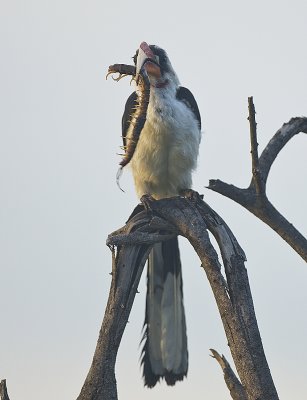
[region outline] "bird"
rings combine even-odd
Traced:
[[[191,91],[181,85],[165,50],[156,45],[152,45],[142,42],[133,57],[136,74],[136,90],[128,97],[122,119],[122,133],[125,150],[129,145],[129,139],[132,140],[137,110],[140,104],[141,88],[139,74],[145,74],[151,87],[146,115],[129,163],[132,173],[136,192],[139,198],[148,194],[156,200],[180,195],[183,191],[192,187],[192,172],[196,169],[201,137],[201,117],[197,103]],[[167,385],[173,385],[187,376],[188,366],[188,354],[185,310],[184,312],[182,272],[178,242],[178,237],[154,245],[148,258],[147,271],[147,288],[143,343],[141,362],[143,369],[144,386],[153,388],[160,379],[165,380]]]

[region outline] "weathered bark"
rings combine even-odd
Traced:
[[[155,201],[147,197],[142,199],[147,209],[147,212],[138,207],[127,225],[109,236],[107,243],[111,246],[119,244],[116,259],[113,258],[113,277],[108,304],[92,365],[78,400],[117,400],[116,384],[114,370],[117,351],[124,328],[128,318],[143,266],[153,243],[179,234],[186,237],[190,242],[199,256],[212,288],[223,323],[228,342],[241,382],[237,379],[237,385],[232,385],[230,391],[233,399],[244,399],[243,394],[250,400],[276,400],[278,397],[264,353],[258,328],[248,281],[247,272],[244,265],[245,255],[226,223],[205,203],[195,194],[189,198],[178,197]],[[207,229],[214,235],[220,248],[226,275],[226,281],[223,275],[217,253],[210,242]]]
[[[143,207],[138,206],[129,219],[127,225],[109,236],[115,239],[112,241],[108,239],[107,243],[112,249],[112,279],[109,297],[92,364],[79,396],[76,400],[113,400],[117,399],[117,391],[115,375],[114,371],[117,353],[124,330],[127,323],[142,272],[153,243],[172,238],[175,234],[171,233],[165,235],[154,233],[157,229],[166,228],[171,232],[170,226],[158,218],[151,218],[146,211],[142,211]],[[116,257],[114,246],[117,245],[117,252]],[[147,234],[142,231],[146,230]]]
[[[271,203],[268,199],[266,193],[266,185],[269,172],[272,165],[277,156],[282,149],[291,138],[300,132],[307,133],[307,117],[293,118],[279,129],[269,142],[261,154],[260,158],[258,158],[256,125],[255,116],[255,111],[252,96],[249,100],[249,113],[252,165],[252,178],[248,188],[240,188],[224,182],[220,180],[210,180],[208,188],[221,194],[233,200],[241,205],[267,224],[281,236],[306,262],[307,260],[307,240]]]
[[[151,207],[154,213],[176,226],[180,234],[188,239],[200,258],[213,292],[218,307],[234,362],[242,384],[249,400],[269,400],[278,399],[278,397],[265,356],[257,323],[246,270],[244,265],[245,255],[231,231],[224,221],[205,203],[199,199],[190,201],[183,198],[173,198],[152,202]],[[217,254],[209,239],[207,228],[215,237],[221,250],[227,281],[226,285],[221,271]]]
[[[117,392],[115,374],[115,364],[118,348],[129,316],[143,268],[151,248],[150,244],[143,244],[118,246],[116,257],[114,248],[112,248],[112,280],[109,297],[92,364],[79,396],[77,400],[113,400],[117,399]],[[137,227],[141,227],[144,222],[148,224],[148,219],[144,211],[131,218],[130,222],[123,231],[127,234],[131,232]]]

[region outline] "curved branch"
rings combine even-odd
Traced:
[[[275,134],[269,142],[263,151],[259,160],[259,165],[263,182],[266,184],[269,172],[272,165],[276,158],[279,153],[292,137],[299,133],[307,133],[307,117],[295,117],[297,118],[292,118],[289,122],[285,123]]]
[[[255,111],[252,96],[249,99],[249,115],[251,138],[252,170],[252,178],[248,188],[240,188],[224,182],[220,180],[210,180],[207,188],[219,193],[233,200],[248,210],[272,228],[307,262],[307,239],[271,204],[266,195],[266,183],[271,166],[279,153],[289,140],[295,135],[301,132],[307,133],[307,117],[301,117],[293,118],[287,123],[280,128],[269,142],[258,159]]]
[[[91,367],[85,381],[77,400],[117,400],[117,389],[115,375],[115,365],[117,353],[124,330],[130,313],[144,265],[146,261],[152,246],[149,244],[139,245],[122,245],[117,247],[117,255],[112,247],[112,281],[107,305],[96,348]],[[125,227],[121,229],[121,232],[125,231],[127,235],[149,223],[150,219],[144,211],[132,216]]]
[[[207,204],[199,199],[189,200],[185,198],[176,197],[169,199],[162,199],[158,201],[149,201],[149,207],[154,214],[163,218],[176,227],[182,236],[188,239],[200,258],[213,292],[220,314],[233,358],[242,383],[250,400],[263,399],[272,400],[278,398],[265,356],[257,323],[246,269],[244,265],[245,255],[228,226]],[[221,251],[227,279],[226,285],[220,266],[217,253],[211,243],[207,231],[207,227],[216,238]]]

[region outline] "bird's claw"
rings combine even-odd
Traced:
[[[198,193],[198,192],[191,189],[184,189],[180,191],[180,196],[184,197],[190,200],[195,203],[199,201],[199,200],[203,200],[204,195]]]
[[[146,211],[152,213],[152,210],[151,203],[155,201],[154,197],[149,194],[144,194],[141,198],[140,200],[144,207]]]

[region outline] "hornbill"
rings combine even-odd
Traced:
[[[133,59],[136,67],[136,89],[127,100],[122,120],[122,133],[125,149],[129,148],[129,140],[133,140],[132,136],[141,94],[139,74],[145,74],[150,84],[150,93],[146,115],[129,163],[133,174],[136,191],[138,196],[149,194],[156,199],[180,195],[186,189],[190,189],[192,184],[192,172],[196,167],[201,135],[201,118],[197,104],[192,94],[187,88],[180,86],[178,78],[165,51],[159,47],[142,42]],[[163,377],[169,386],[174,385],[176,381],[181,380],[187,375],[188,363],[186,324],[183,300],[181,264],[177,238],[155,244],[148,258],[146,311],[144,327],[144,346],[142,352],[143,373],[145,386],[152,387]]]

